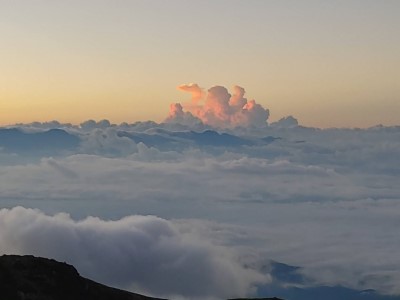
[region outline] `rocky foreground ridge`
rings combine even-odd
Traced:
[[[108,300],[112,299],[119,300],[149,300],[156,299],[105,286],[80,276],[76,269],[73,266],[50,259],[28,256],[4,255],[0,257],[0,299],[15,300],[101,300]]]
[[[95,282],[80,276],[78,272],[73,266],[50,259],[31,256],[4,255],[0,257],[0,299],[15,300],[156,300],[159,298],[153,298],[109,287]],[[277,298],[265,298],[260,300],[281,300]]]

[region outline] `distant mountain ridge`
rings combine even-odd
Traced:
[[[142,143],[149,147],[155,147],[161,150],[174,150],[182,148],[197,147],[233,148],[258,144],[269,144],[280,138],[268,136],[263,138],[255,139],[250,139],[227,133],[222,133],[212,130],[206,130],[201,132],[193,131],[177,131],[175,132],[162,129],[153,129],[145,132],[138,132],[117,130],[117,136],[120,138],[128,138],[136,143]],[[0,148],[7,152],[22,154],[41,155],[51,155],[68,151],[79,151],[79,148],[90,134],[87,132],[76,132],[72,133],[63,129],[55,128],[43,131],[27,132],[21,128],[16,127],[14,128],[0,128]]]
[[[28,133],[18,128],[0,128],[0,147],[6,150],[18,153],[35,153],[37,152],[44,153],[52,151],[63,151],[72,149],[79,146],[80,138],[61,129],[51,129],[47,131]]]
[[[166,130],[160,130],[155,132],[147,133],[130,132],[120,131],[118,132],[118,136],[123,137],[127,137],[137,143],[141,142],[150,147],[164,147],[171,148],[174,144],[179,143],[190,144],[198,146],[230,147],[234,147],[248,145],[253,145],[252,141],[233,135],[226,133],[218,133],[217,131],[207,130],[202,132],[188,131],[171,132]]]

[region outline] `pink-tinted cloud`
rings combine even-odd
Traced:
[[[170,105],[170,109],[168,117],[165,120],[166,123],[177,123],[190,126],[194,126],[201,123],[202,122],[199,118],[195,117],[192,113],[184,111],[182,105],[179,103],[173,103],[171,104]]]
[[[253,126],[262,127],[266,125],[269,114],[269,110],[264,108],[253,100],[248,101],[244,96],[245,92],[244,88],[237,86],[233,87],[233,94],[232,96],[224,86],[215,86],[210,88],[206,94],[198,85],[193,83],[188,85],[182,85],[178,86],[178,90],[189,92],[193,95],[191,103],[182,105],[178,103],[171,105],[169,115],[166,121],[180,123],[191,116],[200,120],[205,124],[221,128],[232,128],[240,126],[245,127]]]
[[[202,99],[204,95],[204,91],[196,84],[195,83],[192,83],[188,84],[183,84],[178,86],[177,89],[181,91],[190,92],[192,95],[192,101],[196,103],[196,102],[201,100]]]

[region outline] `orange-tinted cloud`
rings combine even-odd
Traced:
[[[202,99],[204,95],[204,92],[197,84],[193,83],[189,83],[191,84],[183,84],[178,86],[177,89],[181,91],[190,92],[192,95],[192,101],[196,103]]]
[[[253,100],[248,101],[244,96],[245,91],[242,87],[238,86],[233,87],[234,92],[232,96],[224,86],[217,86],[211,87],[206,95],[202,89],[196,84],[192,84],[178,86],[178,90],[192,93],[192,100],[190,104],[182,105],[178,103],[171,105],[169,115],[166,121],[180,123],[190,118],[189,113],[194,119],[198,119],[205,124],[215,127],[224,128],[231,128],[240,126],[245,127],[251,126],[262,127],[266,125],[269,114],[269,110],[264,108]]]

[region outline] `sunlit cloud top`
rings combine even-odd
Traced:
[[[178,86],[178,90],[189,92],[193,95],[190,103],[184,105],[187,112],[184,112],[182,105],[178,103],[170,105],[170,112],[166,122],[188,123],[187,122],[193,123],[193,119],[197,119],[203,123],[215,127],[230,128],[239,126],[246,127],[252,126],[259,127],[267,126],[267,121],[269,114],[269,110],[264,108],[253,100],[248,100],[244,98],[245,90],[239,86],[233,86],[234,92],[232,96],[224,86],[215,86],[210,88],[207,94],[196,84],[191,84]]]

